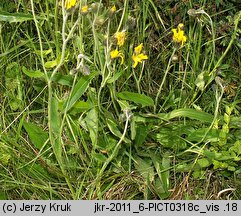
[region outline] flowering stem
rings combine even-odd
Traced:
[[[167,75],[170,69],[171,62],[174,54],[175,54],[176,50],[176,48],[174,48],[173,52],[170,58],[169,59],[169,60],[164,76],[162,80],[162,82],[158,90],[158,92],[155,99],[154,112],[156,115],[157,104],[158,106],[158,100],[164,84],[166,80]]]
[[[40,31],[38,25],[38,21],[37,21],[35,13],[33,0],[31,0],[31,7],[34,21],[38,36],[40,49],[41,61],[42,66],[44,71],[47,83],[48,89],[48,120],[49,138],[53,151],[61,171],[65,177],[66,182],[71,192],[73,197],[75,193],[73,188],[68,178],[68,176],[65,169],[63,165],[62,154],[61,150],[63,141],[61,136],[62,132],[59,128],[57,132],[56,125],[57,123],[55,122],[57,113],[56,109],[55,111],[56,105],[56,100],[53,94],[52,81],[54,77],[54,75],[58,72],[64,61],[65,53],[66,46],[68,41],[71,37],[76,27],[79,22],[79,17],[76,21],[69,32],[67,37],[67,39],[65,35],[66,29],[66,24],[68,16],[68,15],[65,10],[64,5],[64,0],[62,0],[62,12],[63,16],[62,33],[62,49],[60,61],[53,71],[50,77],[48,77],[47,71],[45,67],[45,63],[44,59],[42,42],[41,37]]]
[[[113,150],[111,154],[107,159],[105,162],[97,175],[97,176],[94,182],[92,183],[96,184],[94,186],[98,185],[98,184],[100,181],[106,168],[110,163],[116,156],[117,155],[122,142],[123,142],[126,135],[130,119],[131,119],[131,115],[129,110],[127,109],[123,111],[125,112],[124,113],[126,117],[126,121],[123,133],[121,137],[120,138],[120,139]]]
[[[141,93],[140,88],[140,81],[141,80],[137,79],[134,68],[133,70],[133,74],[137,87],[138,93],[140,94]]]
[[[47,71],[45,67],[45,63],[43,55],[43,47],[42,43],[41,34],[38,26],[38,22],[36,16],[34,8],[34,5],[33,0],[31,0],[31,7],[33,18],[37,32],[39,41],[40,51],[41,62],[45,75],[46,80],[48,81],[49,78],[48,77]]]
[[[126,14],[127,9],[129,1],[127,0],[125,0],[124,5],[122,16],[118,27],[117,32],[119,32],[122,24],[125,16]]]

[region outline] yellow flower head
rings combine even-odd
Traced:
[[[65,5],[64,6],[67,10],[70,9],[76,5],[76,1],[78,0],[65,0]]]
[[[113,49],[110,53],[111,59],[120,58],[121,58],[121,64],[125,63],[124,62],[124,54],[116,49],[114,51]]]
[[[173,41],[178,43],[182,43],[181,44],[182,47],[187,40],[187,37],[185,35],[183,30],[182,30],[184,26],[182,23],[180,23],[177,28],[178,29],[172,29],[173,35]]]
[[[117,9],[115,5],[111,7],[110,11],[111,13],[115,13]]]
[[[116,32],[114,36],[117,41],[117,45],[121,47],[122,45],[123,47],[126,37],[126,32],[124,31],[120,32]]]
[[[134,48],[135,55],[136,54],[140,54],[141,52],[143,47],[143,43],[141,43],[141,44]]]
[[[142,61],[148,59],[148,56],[142,53],[143,43],[141,43],[141,44],[134,48],[134,54],[132,55],[132,59],[134,63],[133,64],[133,68],[137,68],[135,67],[139,64],[137,63],[142,63]]]
[[[88,5],[86,5],[81,8],[81,13],[84,14],[88,13],[89,8]]]

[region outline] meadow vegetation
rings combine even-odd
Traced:
[[[241,78],[241,10],[239,1],[217,0],[213,1],[159,0],[98,0],[1,0],[0,7],[0,160],[0,199],[241,199],[241,94],[240,90]]]

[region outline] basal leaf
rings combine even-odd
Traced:
[[[2,11],[0,11],[0,21],[8,22],[12,23],[13,22],[21,22],[26,21],[33,20],[33,18],[32,14],[20,13],[10,13]],[[43,19],[45,18],[37,17],[37,19]]]
[[[115,121],[109,118],[107,118],[106,121],[107,125],[113,135],[114,134],[116,137],[121,138],[122,136],[122,134],[118,128],[118,127]],[[130,143],[130,140],[126,138],[124,138],[124,142],[129,143]]]
[[[33,71],[35,70],[29,70],[25,67],[23,65],[22,70],[22,72],[28,76],[32,78],[39,78],[44,76],[44,73],[39,70]]]
[[[54,68],[58,63],[58,59],[54,59],[56,60],[48,61],[46,62],[45,65],[46,68]]]
[[[35,124],[28,122],[24,122],[23,125],[24,128],[28,134],[30,139],[33,144],[37,149],[41,149],[45,142],[47,141],[48,137],[48,133],[43,130],[42,128]]]
[[[99,121],[98,117],[98,113],[96,108],[93,108],[89,111],[88,111],[87,115],[84,120],[85,120],[86,124],[87,125],[90,136],[92,143],[93,146],[96,146],[98,139],[98,121]]]
[[[51,102],[50,100],[51,105],[50,106],[49,123],[50,128],[49,128],[51,136],[51,143],[55,156],[59,163],[62,163],[62,147],[61,140],[60,121],[60,115],[58,111],[58,102],[56,98],[52,97]]]
[[[164,120],[170,120],[177,117],[187,117],[193,119],[210,123],[213,121],[213,115],[210,114],[202,111],[198,111],[194,109],[188,108],[183,108],[175,110],[174,110],[171,112],[166,114],[162,113],[158,114],[159,117]]]
[[[148,106],[153,106],[154,104],[154,103],[153,99],[148,96],[147,96],[143,94],[136,93],[125,91],[118,93],[117,96],[122,99],[125,100],[131,101],[137,104],[141,104],[143,106],[141,107]]]
[[[136,164],[135,162],[135,167],[137,170],[143,177],[147,182],[153,182],[154,180],[155,173],[154,172],[154,168],[151,161],[140,159],[142,158],[137,157],[135,158]]]
[[[84,94],[88,87],[91,81],[96,75],[98,73],[94,72],[87,76],[84,76],[79,80],[75,86],[73,91],[70,97],[70,100],[67,100],[65,104],[64,103],[64,107],[65,109],[67,106],[67,111],[73,107],[73,106],[82,95]]]
[[[71,88],[73,81],[73,77],[70,75],[65,75],[58,73],[53,77],[53,82],[58,82],[56,83],[66,86],[70,86]]]

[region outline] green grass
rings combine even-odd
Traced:
[[[216,0],[214,4],[207,1],[157,1],[151,0],[135,1],[78,1],[74,8],[67,10],[63,6],[65,1],[33,1],[21,0],[10,3],[2,0],[0,4],[0,109],[0,199],[240,199],[241,189],[241,166],[240,69],[240,25],[241,13],[235,3]],[[174,41],[172,29],[176,28],[182,22],[187,40],[183,45]],[[147,55],[148,59],[138,63],[134,69],[132,55],[139,55],[133,49],[143,42],[143,55]],[[119,31],[126,31],[126,38],[123,46],[118,46],[114,34]],[[125,59],[122,65],[120,56],[111,60],[110,52],[117,49]],[[89,11],[85,14],[81,10],[84,5],[88,5]],[[114,4],[118,11],[110,12]]]

